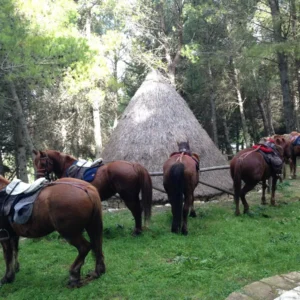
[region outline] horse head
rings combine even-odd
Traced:
[[[39,177],[44,177],[50,180],[50,174],[54,171],[53,167],[54,167],[53,161],[48,155],[46,151],[41,151],[33,150],[33,152],[35,155],[34,161],[34,165],[36,170],[36,179],[41,178]]]
[[[184,152],[187,153],[191,155],[192,154],[190,148],[189,141],[185,141],[187,142],[177,142],[178,147],[178,151],[180,152]]]

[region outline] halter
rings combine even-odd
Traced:
[[[38,169],[36,173],[36,177],[37,176],[39,175],[44,177],[50,181],[51,180],[50,175],[50,173],[48,167],[50,165],[54,166],[53,165],[53,161],[48,157],[47,152],[44,157],[40,157],[39,161],[41,161],[39,162],[45,161],[45,167],[43,168]]]

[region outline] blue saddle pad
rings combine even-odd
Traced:
[[[77,162],[74,162],[73,165],[70,166],[66,173],[67,177],[70,177],[80,179],[88,182],[92,182],[94,179],[97,171],[99,167],[100,167],[104,164],[102,162],[101,164],[91,167],[86,167],[82,166],[82,167],[76,165]]]
[[[84,172],[83,176],[83,180],[87,181],[88,182],[92,182],[94,179],[97,171],[99,167],[98,165],[97,167],[87,168],[88,169]]]
[[[292,144],[295,146],[299,146],[300,144],[300,136],[298,136],[293,142]]]

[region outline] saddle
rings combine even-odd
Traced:
[[[68,169],[66,172],[66,176],[69,177],[80,179],[88,182],[92,182],[94,179],[97,171],[99,167],[104,165],[102,158],[99,158],[93,162],[89,162],[84,160],[79,161],[75,161]]]
[[[182,154],[189,157],[194,160],[195,164],[196,164],[196,168],[197,172],[198,172],[200,168],[199,163],[200,160],[198,155],[196,153],[186,152],[175,152],[171,153],[170,157],[174,156],[175,155],[180,155]]]
[[[24,193],[25,194],[31,193],[37,190],[42,186],[43,186],[46,181],[47,183],[47,179],[43,177],[36,180],[36,181],[31,184],[23,182],[19,179],[15,179],[6,186],[6,193],[10,195],[16,195]]]
[[[283,161],[280,156],[276,149],[275,144],[270,142],[265,142],[267,143],[255,145],[251,148],[257,149],[258,152],[261,153],[264,158],[266,162],[271,168],[272,172],[278,175],[276,176],[281,175],[282,171]]]
[[[33,205],[35,200],[38,196],[43,187],[46,185],[47,180],[44,178],[40,178],[32,184],[29,184],[22,182],[18,179],[12,182],[5,188],[0,191],[0,216],[9,217],[10,221],[20,224],[25,224],[29,219],[32,213]]]

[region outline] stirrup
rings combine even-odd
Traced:
[[[0,229],[0,242],[6,241],[6,240],[10,239],[10,237],[9,232],[5,229]]]

